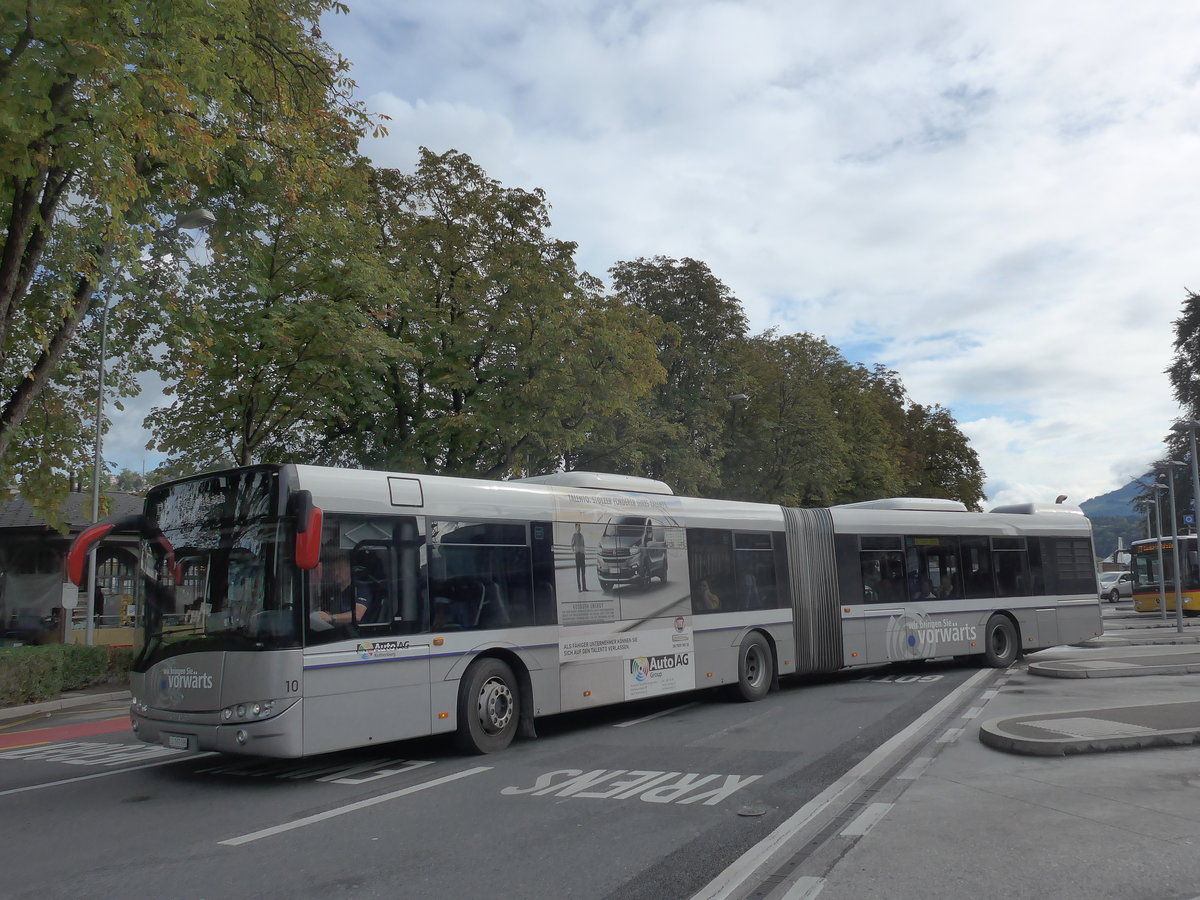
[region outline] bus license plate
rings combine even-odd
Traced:
[[[189,749],[189,738],[185,735],[167,734],[165,744],[169,749],[185,750]]]

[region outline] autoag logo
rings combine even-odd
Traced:
[[[362,642],[357,645],[356,651],[360,659],[367,660],[371,659],[392,658],[396,656],[398,651],[409,649],[410,641],[377,641],[375,642]]]
[[[636,682],[643,682],[676,668],[686,667],[689,663],[691,656],[687,653],[678,653],[676,654],[665,654],[647,657],[638,657],[630,660],[630,673]]]
[[[977,629],[975,625],[964,625],[946,618],[936,619],[922,613],[909,613],[889,619],[887,634],[887,648],[890,659],[918,659],[938,655],[938,644],[975,641]]]

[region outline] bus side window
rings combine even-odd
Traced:
[[[691,610],[696,615],[740,609],[740,600],[734,575],[734,561],[732,531],[717,529],[688,528],[686,536],[691,584]]]
[[[468,629],[496,629],[529,625],[534,621],[534,586],[529,533],[531,526],[523,522],[438,521],[431,521],[431,590],[434,596],[432,627],[436,630],[449,627]]]
[[[907,595],[904,556],[900,537],[891,536],[861,536],[859,540],[859,559],[862,572],[863,600],[868,603],[903,603]]]
[[[553,544],[553,528],[550,522],[532,522],[531,527],[531,549],[533,584],[532,589],[532,625],[556,624],[558,620],[555,586],[555,564]]]

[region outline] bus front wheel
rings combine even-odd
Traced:
[[[738,693],[741,699],[751,702],[763,699],[769,692],[773,677],[773,656],[770,646],[761,633],[753,632],[744,638],[739,649],[738,658]]]
[[[511,668],[503,661],[493,658],[485,658],[471,665],[461,683],[458,704],[458,723],[455,741],[460,750],[467,753],[482,754],[497,752],[509,746],[516,732],[519,721],[519,689]]]
[[[985,627],[985,641],[984,654],[986,665],[997,668],[1006,668],[1015,661],[1019,647],[1016,629],[1011,620],[1002,615],[993,615],[988,621]]]

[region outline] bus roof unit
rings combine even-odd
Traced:
[[[963,512],[969,511],[963,503],[953,500],[933,498],[884,498],[880,499],[840,505],[834,508],[843,509],[859,509],[913,511]]]
[[[643,477],[578,471],[570,471],[516,479],[515,482],[561,486],[568,487],[667,495],[673,495],[673,490],[663,482]]]
[[[1006,505],[993,508],[989,512],[995,514],[1010,514],[1031,515],[1059,513],[1084,516],[1082,509],[1077,506],[1071,505],[1029,502],[1025,503]]]

